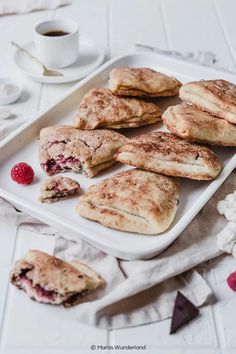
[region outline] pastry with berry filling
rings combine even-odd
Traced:
[[[32,250],[27,253],[24,259],[17,261],[11,273],[10,280],[13,285],[22,290],[24,290],[31,299],[41,303],[46,303],[56,305],[62,304],[66,307],[70,307],[78,304],[89,294],[93,291],[105,285],[105,283],[101,276],[96,273],[96,272],[86,265],[78,261],[66,262],[60,259],[37,250]]]
[[[43,182],[40,189],[40,193],[41,193],[39,198],[40,202],[45,203],[52,203],[69,198],[70,197],[79,194],[81,190],[80,188],[80,184],[76,181],[73,179],[66,177],[59,176],[55,176],[47,179]]]
[[[72,171],[76,173],[82,173],[88,177],[93,177],[101,171],[109,167],[115,163],[114,155],[121,146],[128,141],[126,137],[118,133],[112,131],[104,130],[87,131],[79,130],[69,126],[51,126],[41,130],[40,135],[39,160],[41,166],[46,173],[51,176],[64,171]]]

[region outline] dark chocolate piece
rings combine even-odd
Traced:
[[[172,319],[170,333],[171,334],[175,333],[177,330],[197,316],[199,313],[199,309],[193,304],[179,291],[178,291],[175,302]]]

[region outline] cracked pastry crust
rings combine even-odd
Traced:
[[[205,111],[212,115],[226,120],[231,123],[236,124],[236,85],[224,80],[200,80],[202,81],[192,82],[188,83],[182,86],[180,90],[180,95],[181,99],[193,105],[201,110]]]
[[[119,95],[124,96],[157,97],[174,96],[178,94],[181,83],[175,78],[153,70],[149,68],[114,68],[110,73],[109,83],[109,87],[113,93]]]
[[[190,105],[183,103],[178,105],[169,107],[163,114],[162,118],[164,123],[170,131],[179,136],[185,139],[207,143],[211,144],[236,147],[236,126],[222,119],[217,118]]]
[[[160,173],[171,176],[185,177],[198,180],[210,180],[214,178],[219,174],[221,167],[216,155],[209,148],[193,143],[189,142],[170,133],[160,132],[156,132],[140,136],[132,139],[120,148],[114,157],[119,162],[133,166],[149,171]]]
[[[120,134],[112,131],[104,130],[89,131],[79,130],[69,126],[53,126],[51,127],[43,128],[40,133],[39,161],[41,166],[48,175],[53,175],[61,172],[70,170],[77,173],[83,173],[88,177],[92,177],[99,173],[102,170],[114,164],[116,162],[113,158],[116,152],[127,140],[127,138]]]
[[[125,231],[146,234],[158,234],[166,230],[171,224],[175,216],[179,200],[179,187],[178,180],[173,178],[151,172],[135,169],[124,171],[113,176],[95,185],[89,187],[86,193],[79,198],[79,204],[77,210],[80,215],[91,220],[97,221],[107,227]]]
[[[10,276],[11,283],[20,289],[24,290],[30,298],[38,302],[57,305],[62,304],[66,307],[71,307],[81,302],[84,296],[100,287],[105,285],[104,281],[96,272],[86,265],[78,261],[66,262],[37,250],[30,250],[24,258],[16,262]]]
[[[113,129],[132,128],[155,123],[161,120],[161,110],[157,105],[151,102],[146,102],[143,100],[132,98],[124,98],[115,96],[109,89],[101,88],[94,88],[87,93],[83,98],[78,108],[75,113],[74,122],[74,127],[81,129],[90,130],[104,127]]]
[[[44,180],[40,188],[40,194],[39,201],[43,203],[53,203],[58,201],[63,200],[80,193],[81,189],[80,188],[80,184],[76,181],[70,178],[66,177],[59,176],[55,176]]]

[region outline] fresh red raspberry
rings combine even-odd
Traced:
[[[231,273],[227,279],[228,286],[234,291],[236,291],[236,272],[232,272],[234,273]]]
[[[17,164],[11,169],[11,177],[13,180],[14,181],[19,184],[31,184],[34,178],[34,172],[31,166],[24,162],[21,162]]]

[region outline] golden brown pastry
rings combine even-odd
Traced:
[[[236,146],[236,126],[222,119],[217,118],[192,106],[183,103],[179,105],[169,107],[164,113],[162,117],[164,123],[170,131],[177,135],[181,137],[189,140],[202,142],[212,144],[227,146]]]
[[[88,177],[92,177],[99,173],[102,170],[116,163],[113,157],[116,152],[127,140],[127,138],[120,134],[112,131],[104,130],[89,131],[79,130],[69,126],[53,126],[41,129],[40,136],[39,161],[41,166],[49,176],[68,170],[78,173],[83,173]]]
[[[236,124],[236,85],[227,81],[223,80],[200,80],[202,81],[191,82],[184,85],[182,87],[180,90],[180,95],[181,99],[187,102],[192,104],[196,107],[213,115],[226,120],[231,123]]]
[[[41,251],[35,250],[30,250],[24,258],[16,262],[11,274],[10,279],[11,283],[20,289],[24,290],[30,298],[38,302],[57,305],[62,304],[66,307],[70,307],[80,303],[83,298],[91,292],[105,284],[104,280],[93,270],[85,264],[78,261],[74,261],[69,263],[47,254]]]
[[[74,123],[75,128],[90,130],[98,128],[109,128],[113,129],[132,128],[155,123],[161,120],[161,113],[160,109],[156,104],[133,98],[123,98],[115,96],[110,90],[103,88],[96,88],[89,91],[82,100],[75,114]]]
[[[158,234],[165,231],[171,224],[175,216],[179,200],[179,187],[178,180],[173,178],[151,172],[135,169],[124,171],[115,175],[95,185],[89,187],[86,193],[79,198],[79,204],[77,208],[78,213],[84,217],[98,222],[105,226],[120,230],[144,234]]]
[[[154,132],[154,133],[143,135],[132,139],[121,147],[115,155],[115,159],[120,162],[149,171],[160,173],[171,176],[176,176],[199,180],[210,180],[214,178],[219,174],[221,167],[216,155],[208,148],[201,145],[189,142],[170,133],[160,132]]]
[[[175,78],[153,70],[148,68],[114,68],[110,73],[109,83],[109,87],[113,93],[123,96],[158,97],[173,96],[178,95],[181,83]]]

